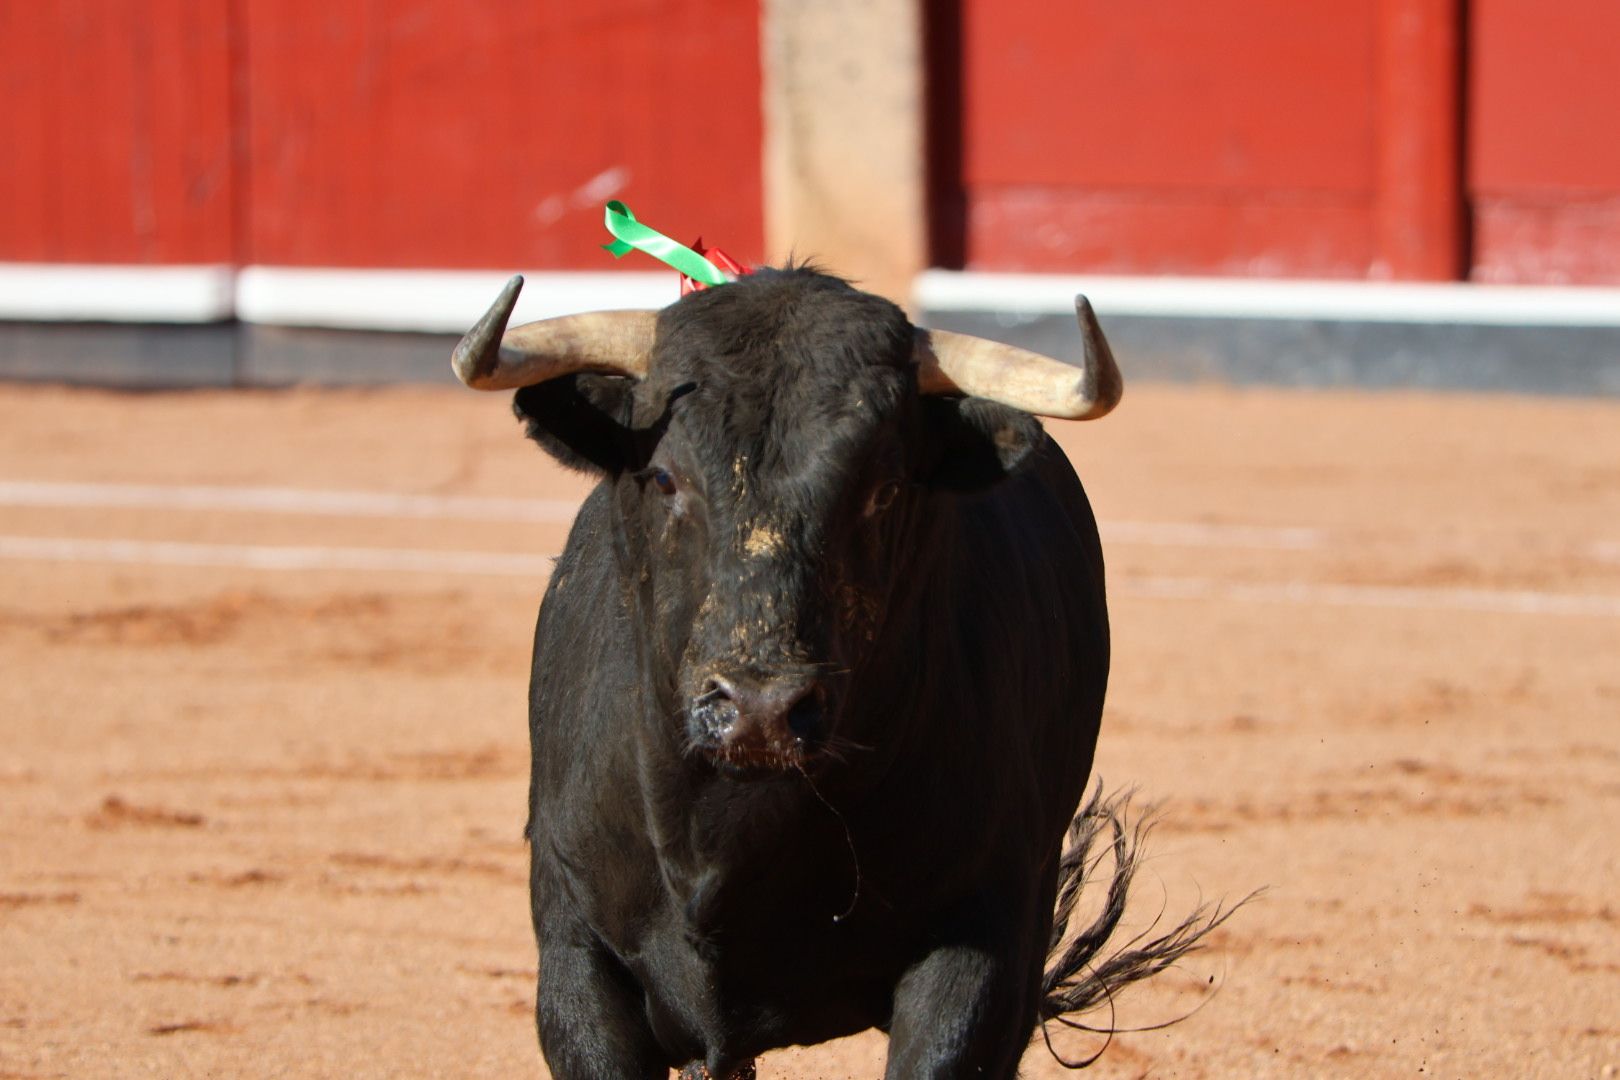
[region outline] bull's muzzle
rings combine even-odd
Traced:
[[[710,675],[689,708],[688,732],[694,747],[727,766],[782,769],[800,766],[812,755],[825,736],[825,690],[813,675],[789,674],[758,677],[718,674]]]

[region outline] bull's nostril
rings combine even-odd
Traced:
[[[689,729],[696,738],[709,742],[717,742],[730,738],[734,732],[739,718],[739,710],[734,697],[736,687],[723,676],[716,674],[705,679],[699,688],[699,692],[692,700],[689,710]]]
[[[735,688],[730,681],[718,676],[712,676],[705,680],[695,701],[701,705],[734,699]]]
[[[816,743],[822,736],[823,712],[819,695],[812,693],[807,693],[793,704],[787,716],[787,724],[794,737],[802,744]]]

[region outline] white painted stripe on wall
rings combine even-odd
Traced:
[[[270,325],[439,333],[462,333],[484,310],[511,273],[498,270],[402,270],[203,265],[160,266],[0,263],[0,319],[27,321],[95,321],[145,323],[203,323],[234,318]],[[1549,326],[1620,327],[1620,288],[1027,274],[928,270],[914,280],[913,300],[923,311],[981,311],[1013,318],[1072,313],[1075,293],[1088,294],[1100,315],[1123,315]],[[530,273],[513,322],[591,310],[660,308],[678,298],[678,279],[672,271],[541,271]]]
[[[571,523],[580,505],[574,500],[432,495],[357,491],[329,491],[268,487],[186,486],[0,480],[0,505],[81,508],[127,508],[254,512],[335,516],[450,519],[544,523]]]
[[[227,567],[257,570],[324,570],[406,572],[533,577],[549,574],[553,562],[549,556],[490,552],[312,546],[269,546],[40,537],[0,536],[0,558],[62,562],[97,562],[195,567]]]
[[[236,311],[241,320],[268,325],[462,334],[473,325],[496,297],[512,272],[492,271],[337,270],[252,266],[242,269],[237,280]],[[597,310],[661,308],[679,298],[679,277],[673,270],[638,272],[525,272],[526,283],[511,320],[514,325],[547,317]]]
[[[234,270],[224,265],[132,266],[57,264],[0,263],[0,319],[23,321],[93,321],[143,323],[207,323],[231,318],[234,310]]]
[[[269,325],[461,334],[480,316],[512,273],[507,271],[438,271],[252,267],[0,263],[0,319],[22,321],[93,321],[139,323],[203,323],[233,319]],[[529,272],[513,323],[590,310],[661,308],[679,297],[678,277],[673,271],[581,272]]]
[[[334,570],[537,577],[550,574],[551,556],[493,552],[331,547],[240,545],[40,537],[0,536],[0,558],[52,562],[88,562],[283,571]],[[1620,596],[1563,594],[1534,591],[1355,585],[1299,582],[1243,583],[1194,578],[1156,577],[1121,577],[1109,581],[1110,595],[1155,599],[1273,603],[1301,606],[1349,606],[1420,610],[1458,610],[1499,614],[1620,618]]]
[[[1433,324],[1464,324],[1620,327],[1620,288],[1480,285],[1457,283],[1405,283],[998,273],[928,270],[914,280],[913,301],[922,311],[974,311],[1019,316],[1073,314],[1076,293],[1088,295],[1098,315],[1364,321]]]

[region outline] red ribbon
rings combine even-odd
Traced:
[[[742,276],[753,272],[754,268],[739,262],[719,248],[705,248],[700,237],[691,246],[696,253],[703,256],[720,269],[733,276]],[[705,283],[697,281],[682,273],[680,280],[680,292],[683,297],[692,292],[706,289],[710,287]]]

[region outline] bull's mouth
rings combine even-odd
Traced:
[[[802,772],[820,758],[818,743],[799,738],[778,742],[759,742],[754,740],[698,737],[690,740],[689,749],[728,775],[739,777],[757,777],[788,772]]]
[[[722,774],[735,779],[762,779],[783,774],[803,772],[814,756],[801,750],[784,752],[764,751],[746,751],[719,747],[703,748],[702,752]]]

